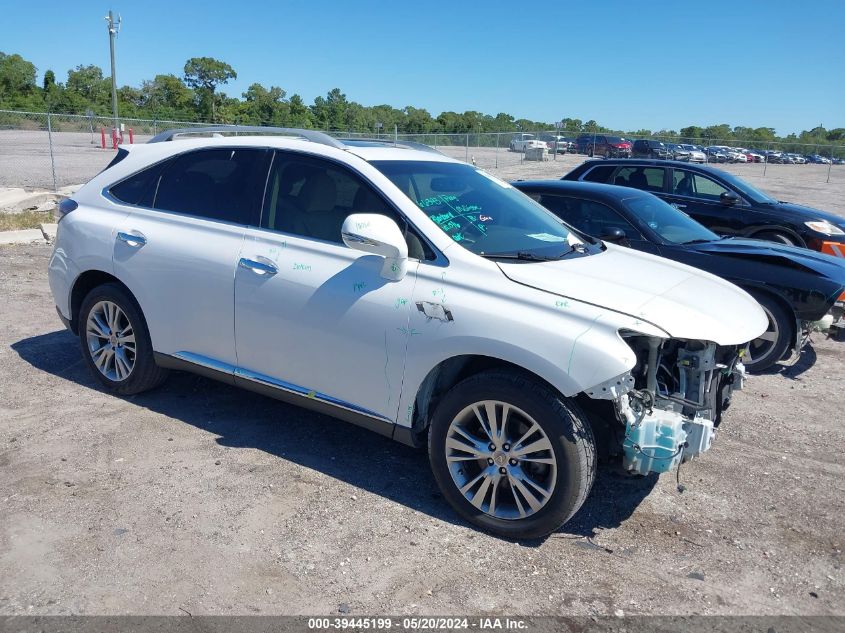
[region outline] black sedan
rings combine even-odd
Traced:
[[[799,349],[811,324],[834,312],[841,319],[841,302],[845,300],[845,260],[795,247],[752,239],[728,238],[720,237],[682,212],[651,194],[622,187],[600,184],[553,180],[549,181],[516,181],[513,185],[542,204],[568,224],[583,234],[665,257],[715,274],[741,287],[757,299],[769,318],[769,328],[760,338],[750,343],[744,361],[749,372],[763,370]]]
[[[811,208],[773,199],[738,177],[711,167],[671,161],[634,159],[622,161],[611,160],[587,161],[564,176],[564,180],[579,180],[627,186],[649,191],[683,211],[705,226],[719,234],[750,237],[803,247],[845,258],[845,218]]]

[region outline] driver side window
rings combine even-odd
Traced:
[[[399,214],[363,180],[345,168],[332,162],[305,155],[277,152],[269,176],[260,226],[263,228],[339,244],[343,243],[341,232],[342,225],[349,215],[357,213],[368,213],[384,215],[394,220],[405,235],[410,257],[422,260],[434,259],[434,254],[426,244],[418,238],[405,219]]]
[[[722,193],[729,191],[713,180],[700,174],[684,170],[677,169],[673,171],[672,189],[672,193],[676,195],[699,198],[701,199],[718,201]]]

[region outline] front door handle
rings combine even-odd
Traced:
[[[147,243],[146,239],[143,235],[121,232],[117,232],[117,239],[125,243],[132,248],[139,248]]]
[[[260,276],[271,276],[276,274],[278,270],[274,265],[261,262],[245,258],[241,258],[239,261],[239,266],[248,270],[250,270],[254,273]]]
[[[687,205],[675,203],[671,203],[673,204],[671,206],[675,207],[677,209],[683,209],[687,208]]]

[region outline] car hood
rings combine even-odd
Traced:
[[[672,338],[712,341],[720,345],[739,345],[756,338],[766,330],[767,320],[761,308],[751,296],[734,285],[706,272],[656,256],[608,244],[606,250],[598,254],[546,262],[497,262],[505,276],[515,282],[557,295],[595,305],[648,322],[663,330]]]
[[[845,286],[845,260],[807,249],[760,240],[737,238],[727,238],[721,240],[687,245],[686,248],[708,254],[718,254],[758,260],[762,262],[801,268],[825,277],[840,284]]]
[[[810,207],[783,201],[779,201],[774,204],[766,205],[783,212],[793,217],[797,214],[799,214],[808,221],[815,220],[825,220],[845,230],[845,218],[834,214]]]

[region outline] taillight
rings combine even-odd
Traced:
[[[56,219],[58,223],[61,219],[69,213],[78,208],[78,203],[72,199],[66,198],[59,202],[57,206],[56,213]]]

